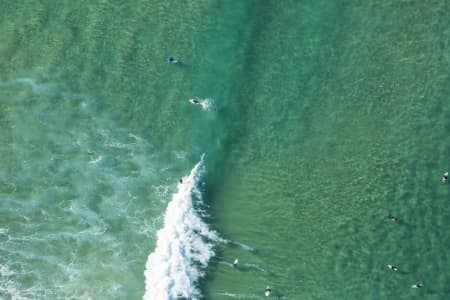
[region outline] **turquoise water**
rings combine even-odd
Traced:
[[[0,5],[0,249],[0,299],[140,299],[163,295],[171,287],[182,287],[174,292],[189,298],[219,299],[264,299],[265,286],[272,287],[271,299],[445,299],[449,298],[449,186],[439,178],[449,167],[449,71],[450,9],[444,1],[204,1],[191,2],[171,1],[87,1],[29,2],[3,1]],[[180,223],[165,221],[175,205]],[[175,66],[163,62],[169,54],[183,62]],[[199,98],[209,107],[191,105],[186,99]],[[386,217],[389,213],[401,218],[397,225]],[[154,277],[170,284],[153,287]],[[172,251],[157,251],[166,240]],[[398,264],[399,272],[391,272],[386,264]],[[158,237],[158,230],[180,234]],[[205,170],[196,177],[195,169],[199,162]],[[421,290],[410,287],[418,281],[425,285]],[[229,266],[236,257],[240,263],[236,269]],[[160,258],[156,268],[149,255]],[[188,181],[177,185],[180,176]],[[214,246],[214,256],[206,251]]]

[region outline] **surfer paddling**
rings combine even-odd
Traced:
[[[390,215],[387,217],[392,220],[391,221],[396,223],[400,221],[399,220],[397,217]]]
[[[270,296],[271,290],[271,289],[268,285],[265,290],[265,296],[268,296],[266,297]]]
[[[166,56],[165,61],[169,63],[176,64],[179,62],[178,60],[172,57],[167,57]]]
[[[417,283],[411,286],[413,288],[421,288],[424,286],[420,283]]]
[[[239,262],[237,258],[233,261],[232,265],[235,269],[238,265],[238,261]]]
[[[396,265],[390,265],[389,263],[388,268],[391,269],[393,271],[398,271],[398,269]]]
[[[192,104],[195,104],[200,105],[200,103],[197,99],[191,98],[187,100]]]
[[[448,171],[446,172],[442,175],[442,182],[444,182],[448,181],[448,177],[449,175]]]

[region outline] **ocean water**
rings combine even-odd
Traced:
[[[441,174],[450,168],[450,92],[449,83],[450,45],[450,7],[446,1],[212,1],[2,1],[0,5],[0,299],[9,299],[341,299],[448,299],[450,278],[449,185],[441,181]],[[176,57],[182,63],[173,65],[163,61],[166,56]],[[390,222],[388,214],[398,216],[400,223]],[[395,263],[400,270],[393,272],[386,265]],[[273,290],[268,298],[263,295],[267,285]],[[202,105],[191,105],[189,98],[198,99]],[[410,288],[417,282],[424,284],[422,289]],[[238,257],[238,267],[230,265]]]

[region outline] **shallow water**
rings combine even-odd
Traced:
[[[0,188],[0,296],[6,299],[141,299],[146,291],[144,272],[148,255],[156,250],[158,230],[164,227],[164,215],[171,200],[178,194],[178,178],[188,175],[205,152],[202,194],[205,223],[221,237],[206,270],[206,278],[195,283],[206,299],[264,299],[264,287],[271,286],[273,299],[446,299],[449,257],[449,186],[439,180],[442,173],[448,169],[450,104],[448,100],[449,38],[449,5],[441,1],[342,1],[336,4],[329,1],[205,1],[188,2],[73,1],[24,3],[4,0],[0,6]],[[186,101],[195,97],[212,105],[207,108]],[[168,54],[182,61],[176,66],[163,62]],[[417,280],[425,284],[422,290],[410,288]],[[387,219],[389,213],[401,218],[398,224]],[[399,272],[391,272],[386,265],[398,264]],[[240,263],[236,269],[229,265],[236,257]]]

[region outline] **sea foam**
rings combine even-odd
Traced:
[[[208,98],[204,99],[199,99],[199,103],[203,110],[208,111],[214,110],[214,103],[212,99]]]
[[[210,98],[206,98],[202,99],[203,98],[194,97],[194,98],[191,99],[194,100],[197,101],[197,105],[201,106],[202,110],[207,111],[212,111],[216,109],[214,104],[214,100]],[[191,100],[190,98],[190,102]]]
[[[165,212],[164,227],[157,232],[157,243],[155,251],[148,256],[145,273],[145,290],[144,300],[150,300],[199,299],[202,295],[197,287],[197,282],[204,274],[204,270],[213,254],[213,242],[221,240],[215,232],[208,228],[207,224],[203,222],[199,213],[195,210],[194,203],[201,203],[202,197],[199,189],[200,179],[204,169],[202,156],[201,161],[197,163],[188,176],[182,178],[182,183],[179,183],[177,191],[172,197]]]

